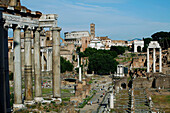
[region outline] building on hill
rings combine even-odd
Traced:
[[[65,41],[68,43],[74,43],[75,46],[79,46],[79,48],[82,44],[82,40],[81,42],[82,37],[90,37],[90,35],[88,31],[74,31],[70,32],[66,32],[64,33]]]
[[[85,50],[88,46],[90,43],[91,37],[82,37],[81,40],[82,45],[81,46],[81,52],[85,51]]]
[[[97,38],[95,38],[91,40],[89,46],[87,47],[96,48],[97,50],[101,49],[105,49],[105,47],[102,43],[102,41]]]
[[[128,46],[128,41],[120,40],[112,40],[111,45],[114,46]]]
[[[106,37],[95,37],[100,40],[101,40],[103,45],[104,45],[106,50],[110,50],[111,45],[111,41],[113,41],[107,37],[109,36],[104,36]]]

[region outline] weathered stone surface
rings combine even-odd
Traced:
[[[0,0],[0,6],[8,6],[9,5],[9,1],[11,0]]]

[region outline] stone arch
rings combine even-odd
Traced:
[[[131,88],[132,88],[132,80],[130,80],[128,84],[128,87]]]
[[[139,40],[135,40],[134,43],[134,52],[138,52],[137,49],[140,45],[141,48],[141,52],[144,46],[144,41]]]
[[[126,89],[126,83],[122,82],[124,83],[121,83],[121,87],[122,89]]]
[[[152,88],[156,88],[156,80],[155,77],[152,83]]]
[[[141,46],[137,46],[137,52],[141,52],[142,50]]]

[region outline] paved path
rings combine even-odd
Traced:
[[[100,97],[103,93],[106,94],[105,88],[106,89],[108,89],[109,85],[108,83],[111,82],[111,78],[110,78],[107,76],[106,76],[102,79],[98,80],[99,85],[101,86],[105,86],[106,87],[102,90],[99,89],[102,87],[97,87],[97,84],[93,84],[93,88],[96,89],[97,92],[89,102],[93,101],[91,102],[94,104],[90,105],[85,105],[84,108],[80,109],[80,113],[97,113],[97,110],[100,105],[100,104],[104,98],[105,97]],[[108,82],[106,83],[102,83],[103,80],[106,80]],[[97,102],[99,98],[99,103],[97,103]]]

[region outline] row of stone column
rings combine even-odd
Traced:
[[[18,107],[18,106],[22,105],[22,84],[21,65],[21,30],[19,26],[15,26],[17,27],[14,27],[14,107]],[[27,27],[24,32],[25,39],[24,40],[24,48],[25,56],[24,54],[25,60],[24,70],[25,80],[25,102],[31,102],[33,99],[33,85],[32,80],[32,64],[31,39],[32,37],[31,32],[32,32],[30,28],[28,27]],[[53,34],[53,48],[52,61],[53,65],[52,65],[53,85],[53,97],[55,98],[59,98],[61,97],[60,90],[60,34],[61,28],[56,27],[58,28],[53,28],[51,29]],[[35,85],[35,100],[41,100],[42,98],[42,89],[41,84],[42,80],[41,73],[41,66],[40,47],[40,31],[43,29],[39,28],[36,28],[34,31],[34,59],[35,65],[34,65]]]
[[[48,48],[47,51],[42,50],[42,58],[41,56],[42,63],[41,61],[42,71],[51,71],[52,71],[52,51],[50,50],[53,50]],[[45,66],[44,57],[45,52],[47,56],[46,60],[47,58],[47,64],[46,62],[47,66],[47,69],[45,70]]]
[[[153,73],[157,72],[156,71],[156,50],[155,49],[157,48],[153,48]],[[159,72],[162,72],[162,50],[163,49],[159,48]],[[149,48],[147,48],[147,71],[149,74],[150,70],[150,62],[149,57],[150,59],[149,54]]]

